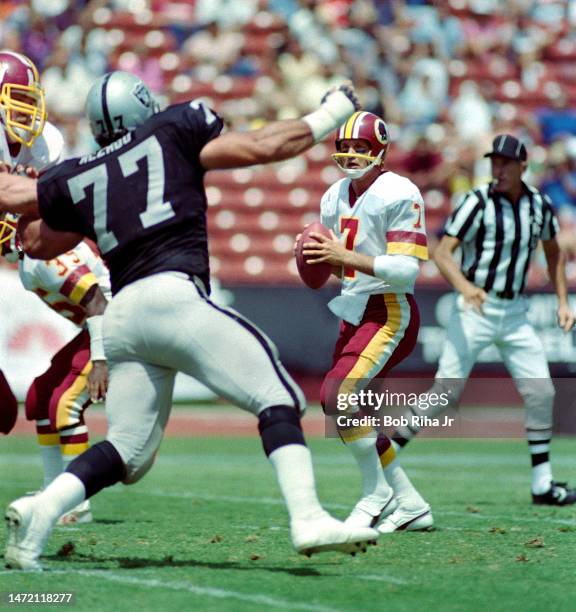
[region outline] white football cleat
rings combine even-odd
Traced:
[[[400,506],[391,514],[383,519],[376,527],[379,533],[391,533],[397,531],[427,531],[433,529],[434,521],[429,505],[426,505],[415,510],[408,510]]]
[[[293,544],[298,553],[308,556],[316,553],[334,551],[354,555],[358,552],[365,552],[368,545],[375,544],[379,533],[375,529],[349,526],[327,514],[318,519],[293,521],[291,525],[291,535]]]
[[[395,511],[397,507],[397,503],[395,499],[393,490],[391,490],[389,495],[385,500],[375,499],[372,495],[364,497],[357,503],[345,521],[346,525],[357,527],[375,527],[377,523]]]
[[[42,570],[39,558],[52,528],[51,521],[42,515],[41,510],[36,508],[36,497],[27,496],[17,499],[8,506],[5,515],[6,526],[8,531],[5,558],[6,567],[11,569],[34,570]]]
[[[62,515],[57,521],[57,525],[62,526],[66,526],[90,523],[93,521],[93,516],[91,512],[90,502],[89,500],[85,500],[66,514]]]

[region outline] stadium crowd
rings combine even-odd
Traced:
[[[5,0],[0,7],[0,46],[26,54],[39,66],[51,121],[64,131],[68,156],[84,153],[94,147],[82,109],[87,90],[97,77],[112,69],[130,70],[145,80],[163,104],[204,96],[234,128],[253,127],[271,119],[295,117],[314,108],[326,88],[347,78],[354,82],[367,109],[386,118],[393,139],[388,166],[412,178],[424,194],[432,240],[461,193],[489,178],[489,163],[482,157],[496,132],[513,132],[527,143],[530,163],[527,179],[548,193],[556,206],[562,228],[561,241],[570,254],[568,277],[576,282],[576,77],[572,68],[576,55],[576,3],[569,0],[386,0],[194,0]],[[253,174],[234,174],[232,180],[224,179],[208,192],[212,205],[240,196],[233,183],[239,182],[248,208],[260,205],[258,194],[251,190]],[[321,149],[290,165],[292,178],[318,176],[325,184],[336,178],[329,170],[331,149]],[[213,227],[233,232],[239,225],[215,206]],[[236,233],[222,239],[240,253],[249,249]],[[273,247],[289,257],[290,239]],[[300,208],[303,195],[290,193],[290,205]],[[432,264],[423,271],[433,280],[438,275]],[[288,184],[285,164],[276,182]],[[265,229],[283,228],[266,216]],[[317,200],[305,202],[311,212],[317,205]]]

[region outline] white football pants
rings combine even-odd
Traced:
[[[511,300],[501,299],[489,294],[483,306],[483,316],[470,307],[465,307],[463,297],[458,294],[449,323],[444,348],[436,375],[436,385],[442,385],[442,379],[452,379],[449,384],[454,403],[458,401],[467,379],[482,350],[492,344],[496,346],[525,403],[525,426],[532,440],[549,439],[552,430],[554,390],[542,342],[527,318],[528,305],[525,296]]]
[[[104,342],[110,377],[106,405],[109,428],[107,438],[115,447],[127,466],[126,483],[137,482],[148,470],[152,464],[170,414],[175,374],[180,371],[192,376],[223,398],[256,415],[266,408],[278,405],[291,406],[303,413],[305,397],[280,363],[275,345],[254,325],[233,310],[212,304],[200,284],[196,284],[183,273],[166,272],[141,279],[125,287],[114,297],[106,310],[104,320]]]

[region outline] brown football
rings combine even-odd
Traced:
[[[328,229],[319,222],[313,222],[304,229],[297,244],[295,257],[299,274],[304,283],[310,288],[317,289],[323,286],[327,281],[330,276],[332,269],[332,265],[327,263],[311,264],[306,263],[306,258],[303,254],[303,245],[308,242],[316,241],[317,239],[310,237],[310,233],[316,232],[324,235],[330,237]]]

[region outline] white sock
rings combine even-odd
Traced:
[[[548,461],[532,467],[532,492],[535,494],[544,494],[550,489],[552,480],[553,480],[550,461]]]
[[[363,497],[373,497],[375,502],[385,501],[390,495],[390,488],[384,476],[376,446],[376,437],[366,436],[350,442],[346,442],[346,446],[351,452],[356,460],[361,473],[363,493]]]
[[[401,507],[410,510],[415,510],[426,505],[425,501],[414,487],[401,466],[398,460],[393,460],[384,470],[386,479],[394,491],[395,496],[398,502]]]
[[[307,520],[321,517],[326,514],[319,502],[316,491],[311,455],[308,448],[300,444],[290,444],[276,449],[268,456],[275,470],[279,485],[286,504],[291,521],[298,520]]]
[[[62,473],[64,468],[60,445],[54,445],[50,446],[40,445],[40,452],[42,460],[44,477],[43,484],[43,488],[46,488],[58,475]]]
[[[66,471],[67,467],[80,455],[74,455],[62,454],[63,467],[63,471]],[[81,511],[86,510],[90,508],[90,500],[86,500],[78,506],[76,506],[72,509],[76,511]]]
[[[76,476],[68,472],[64,472],[51,482],[47,488],[37,495],[36,498],[41,505],[45,513],[55,522],[59,517],[73,509],[85,499],[85,489],[81,480]]]

